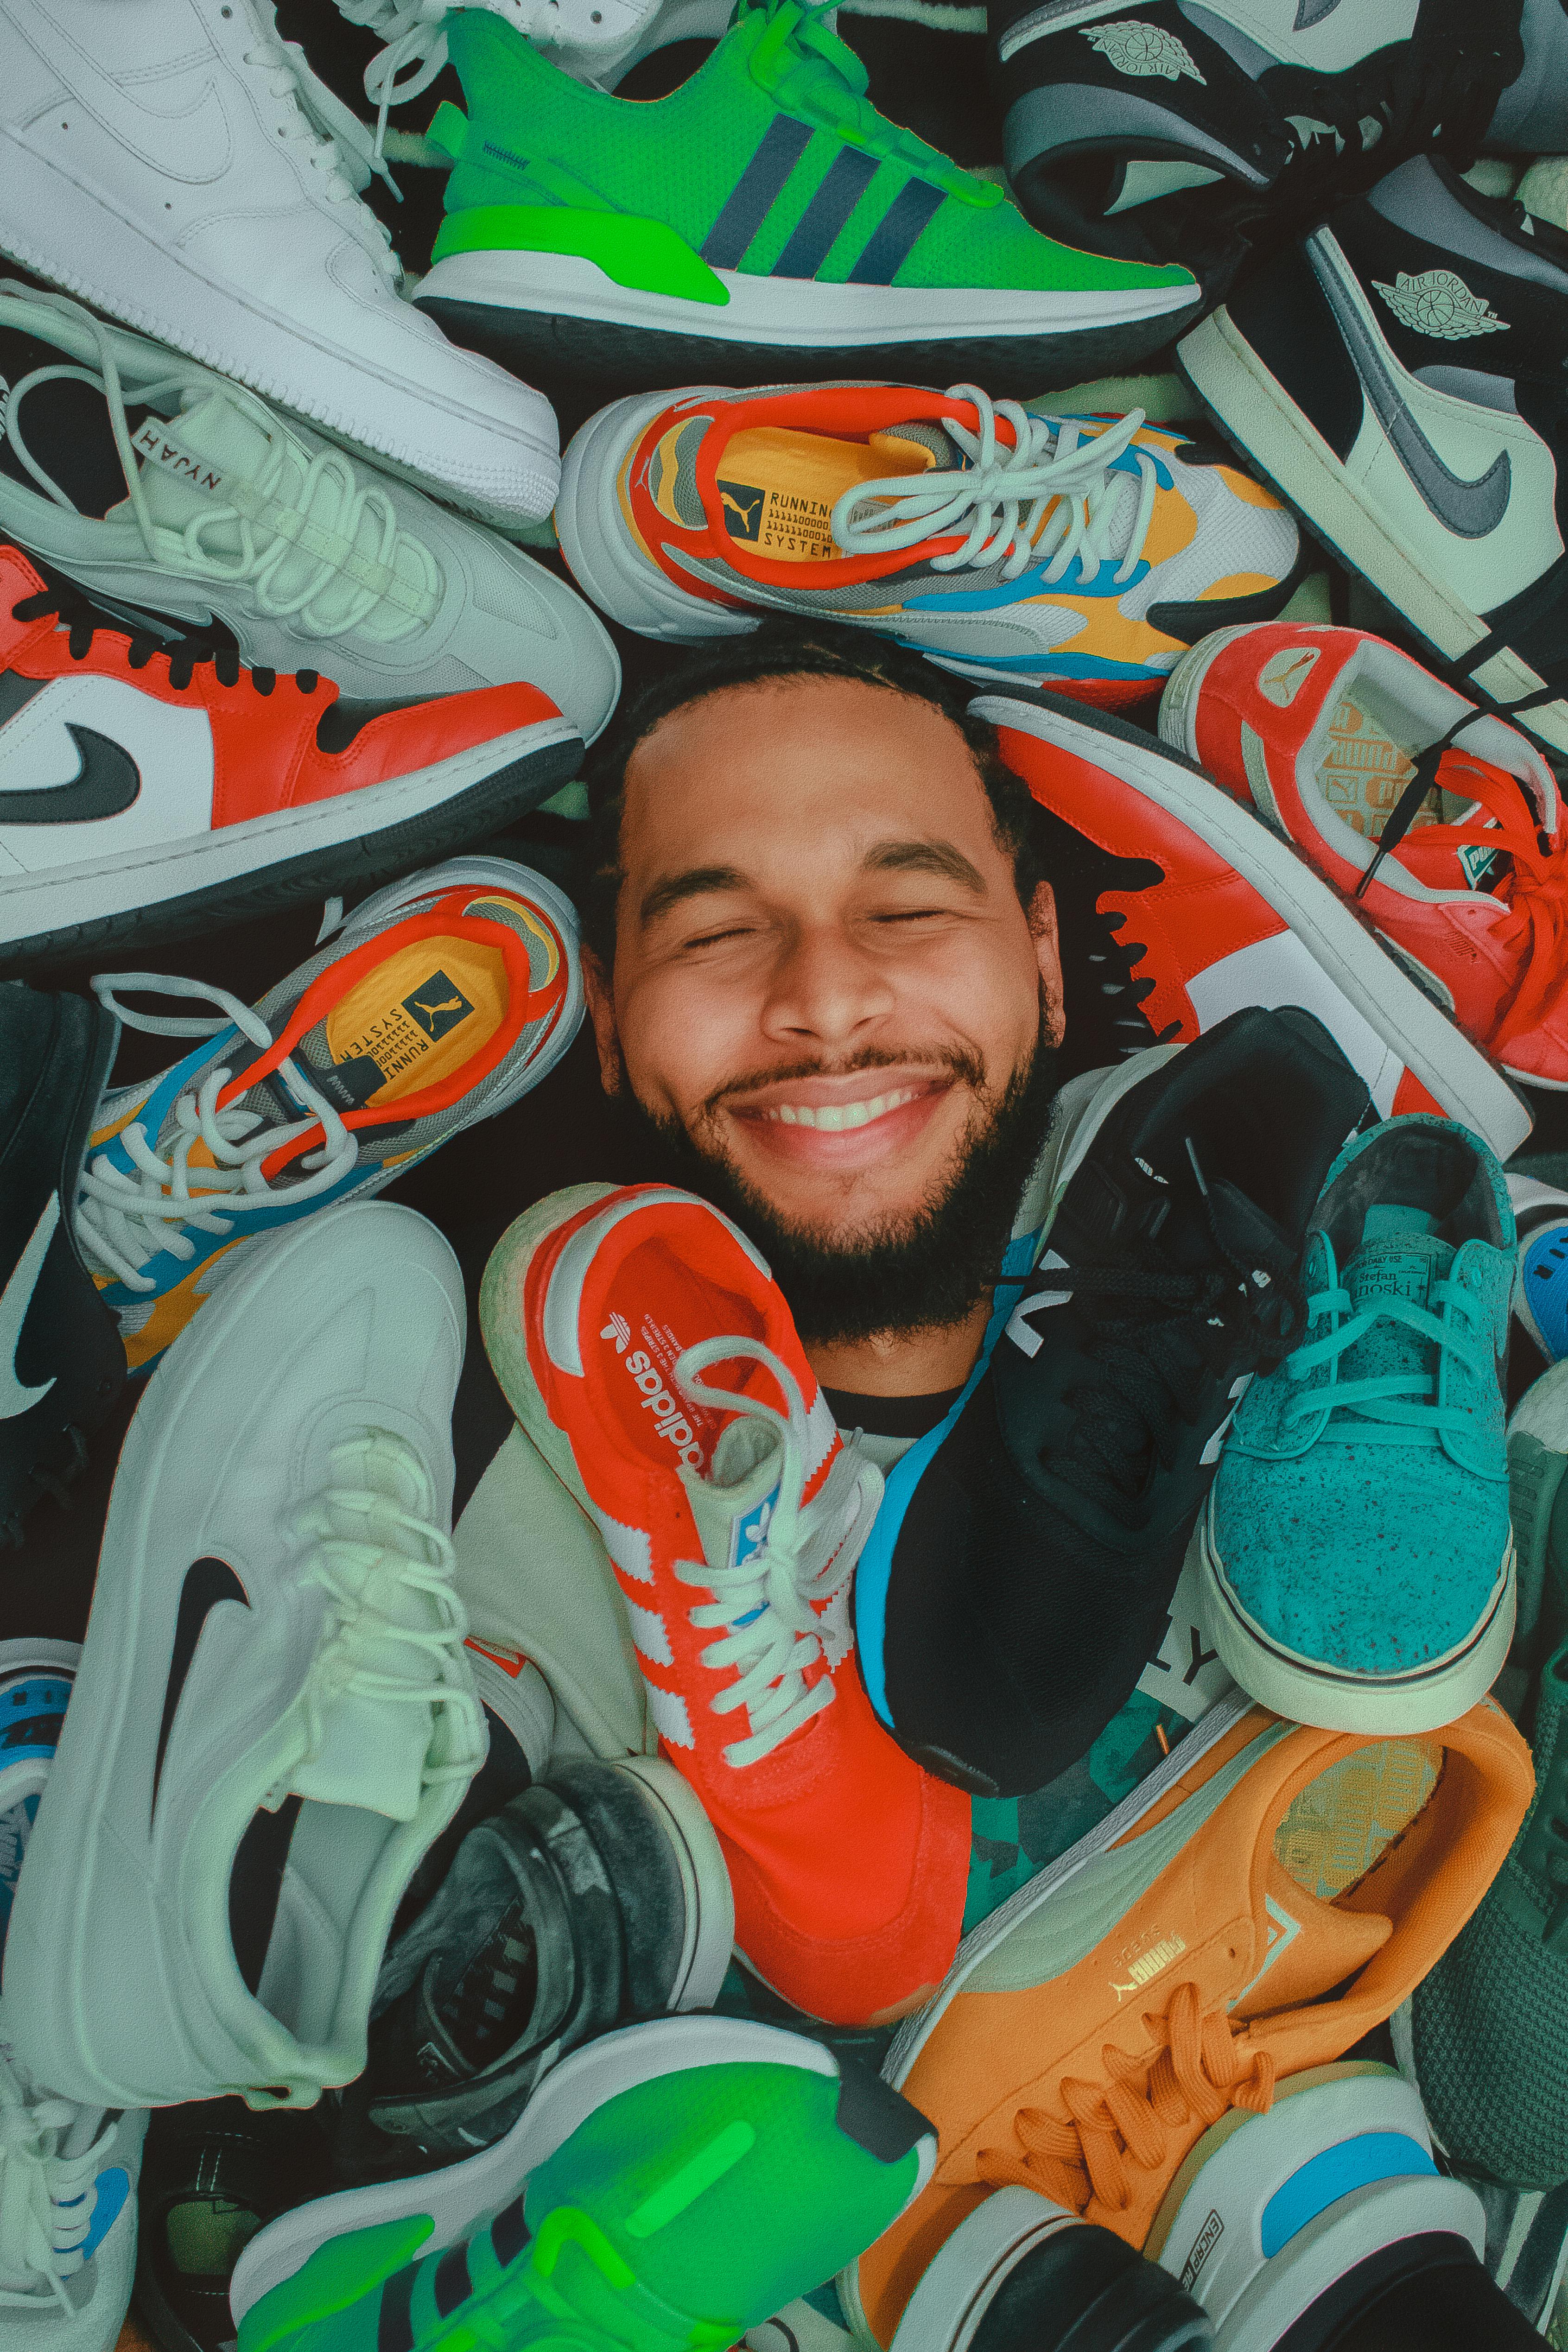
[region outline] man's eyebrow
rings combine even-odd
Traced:
[[[872,872],[925,874],[953,882],[978,897],[984,895],[987,887],[981,874],[964,854],[950,842],[910,839],[887,841],[873,847],[863,861],[866,869]]]
[[[687,899],[715,893],[743,890],[749,878],[738,868],[720,865],[689,869],[659,878],[647,892],[638,908],[638,919],[644,929]]]

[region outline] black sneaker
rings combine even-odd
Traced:
[[[87,1457],[86,1439],[111,1408],[125,1379],[125,1360],[115,1318],[100,1300],[73,1242],[69,1214],[90,1129],[113,1055],[117,1024],[101,1007],[72,994],[44,992],[16,982],[0,983],[0,1545],[21,1544],[25,1516],[43,1493],[64,1502]]]
[[[155,2108],[150,2118],[142,2157],[134,2310],[159,2352],[225,2352],[237,2336],[227,2288],[237,2257],[258,2231],[279,2215],[326,2193],[331,2185],[327,2143],[317,2112],[252,2111],[237,2097]]]
[[[889,2352],[1206,2352],[1215,2341],[1212,2321],[1174,2279],[1108,2228],[1083,2221],[1026,2187],[1003,2187],[984,2198],[943,2243],[920,2276],[900,2322]]]
[[[1421,157],[1403,164],[1296,248],[1280,255],[1178,345],[1178,362],[1227,433],[1349,566],[1362,574],[1466,685],[1560,752],[1568,751],[1568,237],[1514,205],[1479,195],[1441,162]]]
[[[366,2073],[341,2096],[333,2159],[340,2180],[352,2183],[416,2171],[469,2156],[510,2131],[543,2073],[567,2052],[619,2024],[711,2005],[730,1961],[734,1919],[727,1870],[713,1829],[678,1772],[658,1759],[608,1762],[567,1759],[466,1837],[438,1893],[406,1933],[391,1945],[378,1984]]]
[[[1132,11],[1117,0],[994,0],[989,14],[994,82],[1004,110],[1008,178],[1026,215],[1058,239],[1143,260],[1179,258],[1218,291],[1250,244],[1273,243],[1317,224],[1333,206],[1409,155],[1436,147],[1468,163],[1481,144],[1505,87],[1562,50],[1568,73],[1568,24],[1558,8],[1528,11],[1532,58],[1521,37],[1521,0],[1414,0],[1400,7],[1339,8],[1339,1],[1159,0]]]
[[[1062,1088],[1041,1165],[1047,1212],[1038,1256],[991,1356],[878,1549],[881,1517],[857,1569],[858,1650],[872,1700],[904,1748],[933,1772],[983,1795],[1037,1790],[1087,1751],[1129,1696],[1158,1643],[1196,1514],[1214,1475],[1224,1432],[1251,1374],[1283,1360],[1304,1326],[1296,1274],[1308,1222],[1330,1164],[1371,1107],[1365,1085],[1313,1015],[1293,1007],[1237,1012],[1190,1045],[1163,1046]]]

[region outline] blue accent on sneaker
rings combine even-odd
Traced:
[[[1523,1319],[1548,1358],[1555,1363],[1568,1355],[1568,1221],[1542,1226],[1530,1235],[1520,1251],[1520,1286]]]
[[[1373,1696],[1379,1680],[1415,1675],[1463,1650],[1494,1617],[1511,1562],[1503,1391],[1517,1236],[1502,1170],[1487,1146],[1452,1121],[1406,1116],[1352,1139],[1331,1171],[1309,1234],[1304,1270],[1309,1337],[1276,1371],[1253,1381],[1239,1406],[1209,1498],[1205,1562],[1231,1613],[1230,1629],[1284,1670],[1325,1673]],[[1274,1696],[1228,1654],[1226,1664],[1268,1705]]]
[[[123,2167],[115,2164],[100,2172],[95,2182],[96,2197],[88,2232],[80,2249],[83,2261],[90,2261],[126,2204],[132,2187],[130,2175]]]
[[[1436,2167],[1420,2143],[1405,2135],[1387,2132],[1361,2135],[1321,2151],[1284,2182],[1266,2205],[1260,2221],[1261,2248],[1265,2257],[1272,2257],[1333,2201],[1384,2179],[1418,2174],[1436,2176]]]
[[[1032,1234],[1009,1242],[997,1287],[997,1296],[972,1374],[942,1421],[914,1444],[885,1475],[883,1497],[856,1569],[853,1590],[857,1657],[863,1683],[877,1715],[890,1730],[894,1726],[886,1694],[885,1651],[886,1610],[893,1557],[902,1522],[916,1486],[986,1371],[991,1356],[1016,1301],[1013,1294],[1024,1285],[1034,1266],[1040,1235]]]

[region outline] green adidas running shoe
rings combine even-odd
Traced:
[[[1515,2189],[1551,2189],[1568,2180],[1568,1365],[1555,1365],[1527,1391],[1510,1422],[1508,1441],[1511,1513],[1519,1560],[1520,1614],[1510,1666],[1500,1680],[1498,1696],[1518,1709],[1535,1759],[1536,1792],[1518,1837],[1489,1892],[1395,2022],[1395,2044],[1403,2066],[1415,2076],[1435,2133],[1457,2168]]]
[[[705,2016],[656,2021],[610,2033],[563,2060],[545,2079],[516,2126],[489,2150],[430,2175],[340,2193],[286,2215],[251,2240],[230,2287],[240,2352],[425,2352],[425,2347],[571,2347],[579,2352],[723,2352],[744,2332],[864,2252],[924,2186],[935,2163],[935,2131],[915,2108],[872,2075],[801,2035],[745,2021]]]
[[[868,103],[866,68],[828,26],[824,6],[797,0],[742,0],[728,34],[689,81],[658,102],[628,101],[574,81],[500,16],[474,7],[451,13],[445,32],[469,110],[442,105],[429,135],[455,159],[434,265],[416,298],[455,339],[514,366],[591,376],[599,400],[614,390],[860,375],[1064,384],[1134,364],[1191,323],[1200,289],[1187,271],[1087,255],[1036,232],[1000,187],[963,171]]]

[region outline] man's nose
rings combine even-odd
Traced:
[[[772,1036],[809,1036],[830,1045],[845,1042],[879,1022],[892,1010],[896,994],[885,965],[837,924],[802,925],[793,933],[774,966],[763,1014],[763,1032]]]

